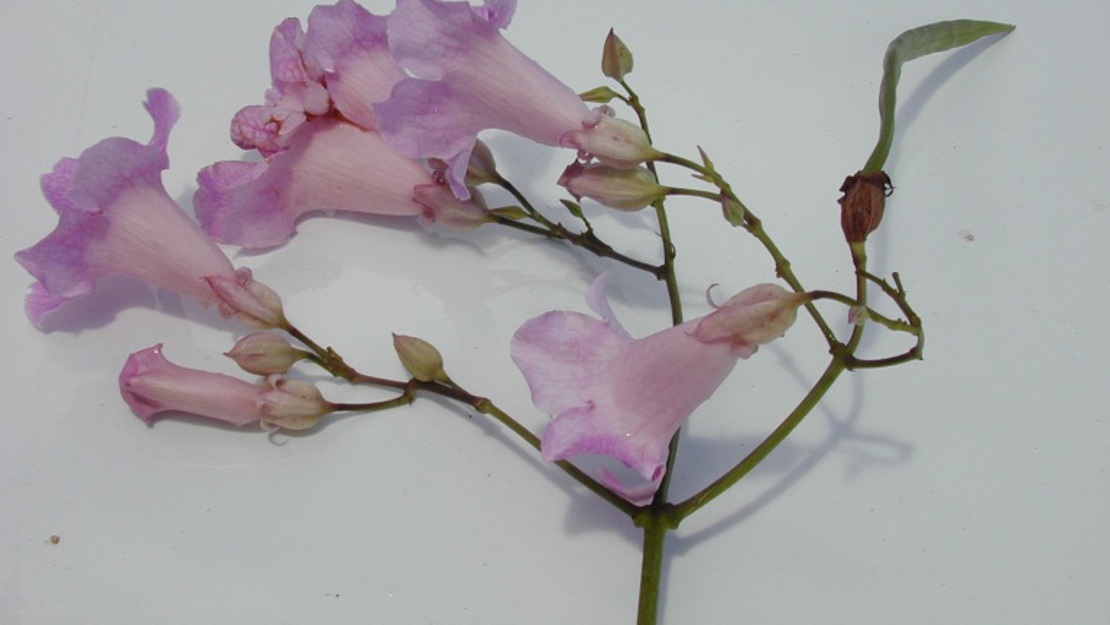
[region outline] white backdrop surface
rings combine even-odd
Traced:
[[[663,623],[1110,623],[1110,508],[1106,364],[1110,302],[1110,123],[1107,119],[1110,3],[1070,1],[1049,5],[987,1],[800,3],[523,0],[507,36],[577,91],[600,85],[598,61],[604,33],[613,26],[637,56],[631,80],[647,104],[659,146],[691,157],[701,144],[773,234],[809,288],[851,289],[851,272],[837,223],[837,186],[863,163],[876,137],[875,98],[884,46],[902,30],[931,21],[969,16],[1018,24],[1006,39],[912,62],[904,70],[896,145],[887,168],[898,187],[871,251],[876,272],[900,271],[929,334],[924,362],[848,376],[790,440],[744,482],[687,521],[669,541]],[[424,398],[408,409],[335,420],[309,434],[276,436],[173,417],[148,427],[129,413],[115,382],[126,355],[161,341],[175,363],[235,374],[223,353],[243,330],[188,300],[123,279],[111,279],[52,319],[50,333],[35,331],[21,311],[30,277],[11,260],[0,264],[4,293],[3,416],[0,420],[0,622],[11,624],[261,623],[632,623],[638,579],[639,533],[622,517],[481,416]],[[184,113],[170,140],[169,193],[189,207],[197,169],[242,154],[226,137],[229,117],[267,88],[269,31],[285,16],[306,17],[312,5],[289,0],[157,3],[103,0],[5,4],[0,115],[0,198],[6,219],[1,236],[5,259],[49,233],[56,219],[37,188],[39,175],[107,135],[148,140],[151,122],[140,106],[147,88],[168,88]],[[402,219],[305,219],[290,244],[267,255],[229,254],[282,294],[291,319],[369,373],[401,377],[388,332],[419,335],[439,346],[456,381],[498,402],[539,433],[548,417],[535,411],[507,352],[508,339],[523,320],[552,309],[586,310],[581,297],[598,270],[614,269],[613,306],[635,336],[665,327],[668,317],[661,289],[645,277],[562,247],[495,230],[445,237]],[[744,363],[687,426],[673,492],[687,496],[732,464],[783,416],[825,364],[820,337],[803,318],[788,336]],[[713,282],[726,294],[774,276],[751,238],[726,227],[717,209],[692,201],[674,201],[671,211],[689,317],[707,313],[702,291]],[[552,183],[571,155],[491,133],[503,169],[545,206],[560,197]],[[615,216],[587,205],[600,230],[613,240],[652,224],[646,215]],[[656,241],[648,229],[627,239],[633,252],[651,257]],[[383,398],[323,384],[329,396]],[[876,354],[901,345],[877,339],[867,346]]]

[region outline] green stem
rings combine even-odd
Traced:
[[[765,439],[734,467],[709,485],[689,498],[675,505],[674,517],[678,520],[684,519],[723,493],[745,476],[769,455],[793,431],[821,400],[837,379],[847,368],[844,355],[837,355],[832,358],[821,377],[801,401],[770,435]]]
[[[788,260],[763,228],[761,220],[751,211],[744,206],[744,228],[759,241],[774,261],[776,275],[782,279],[797,293],[804,293],[806,290],[794,273]],[[695,172],[705,180],[718,187],[721,194],[743,206],[743,204],[732,190],[730,185],[716,171],[688,159],[672,154],[665,154],[659,161],[687,168]],[[835,333],[812,302],[806,302],[805,308],[822,333],[830,347],[838,343]],[[712,200],[719,203],[722,199],[718,195],[690,189],[672,189],[676,194],[696,196]]]
[[[874,321],[893,331],[909,333],[916,336],[921,334],[921,329],[910,321],[889,318],[869,307],[865,307],[867,319]],[[850,307],[855,307],[859,305],[857,301],[843,294],[824,290],[815,290],[808,293],[813,300],[825,299],[832,300]]]
[[[290,323],[284,330],[310,349],[313,353],[312,361],[326,370],[334,376],[356,384],[369,384],[402,390],[406,390],[408,386],[407,382],[365,375],[350,367],[334,349],[320,345]]]
[[[474,395],[457,386],[452,387],[431,383],[422,383],[417,388],[468,404],[481,413],[492,417],[507,427],[514,433],[537,451],[541,449],[541,439],[487,398]],[[566,460],[561,460],[554,463],[562,470],[585,487],[624,513],[632,517],[640,512],[640,508],[630,503]]]
[[[597,256],[611,259],[636,269],[644,271],[659,279],[663,276],[664,268],[635,259],[618,252],[600,239],[590,229],[583,233],[577,233],[569,230],[561,224],[552,221],[535,209],[523,194],[509,180],[501,179],[498,184],[512,195],[522,206],[529,217],[541,225],[524,224],[504,217],[495,217],[495,222],[503,226],[534,234],[555,240],[561,240],[586,250]]]
[[[434,394],[469,405],[479,412],[492,417],[504,425],[525,442],[536,450],[541,449],[541,439],[513,417],[499,408],[490,399],[472,394],[453,382],[446,384],[434,381],[422,382],[414,379],[404,382],[365,375],[350,367],[334,349],[322,347],[290,323],[286,330],[314,352],[312,360],[337,377],[356,383],[363,383],[394,388],[404,391],[401,395],[393,399],[380,402],[333,404],[336,410],[370,412],[388,409],[412,403],[419,392]],[[630,503],[569,462],[562,460],[554,463],[571,477],[631,518],[640,513],[642,509]]]
[[[332,405],[335,411],[347,411],[367,413],[381,411],[410,404],[415,399],[411,392],[407,391],[394,399],[377,402],[357,403],[333,403]]]
[[[677,457],[681,431],[680,427],[671,438],[664,476],[650,506],[635,520],[644,532],[637,625],[656,625],[660,596],[666,532],[677,527],[668,513],[670,505],[666,503]],[[675,268],[676,249],[673,244],[665,204],[665,198],[661,198],[652,203],[657,217],[663,249],[663,279],[666,285],[671,308],[672,324],[676,326],[681,324],[684,318]],[[650,141],[651,137],[646,111],[636,94],[625,81],[618,81],[629,95],[628,103],[637,114],[641,127]],[[647,162],[646,167],[658,178],[655,162]]]
[[[652,511],[652,513],[644,515],[643,534],[643,552],[637,620],[637,625],[656,625],[662,584],[662,568],[664,559],[666,532],[675,527],[669,520],[659,513]]]

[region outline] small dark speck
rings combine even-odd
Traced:
[[[967,242],[972,242],[976,239],[975,234],[968,230],[962,230],[958,233],[961,239]]]
[[[61,540],[60,536],[58,535],[51,535],[49,539],[50,544],[55,545],[59,544]]]

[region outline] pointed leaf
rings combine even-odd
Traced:
[[[881,126],[879,139],[862,172],[876,172],[882,169],[892,145],[895,129],[896,90],[903,63],[933,53],[946,51],[966,45],[984,37],[997,34],[1006,34],[1014,30],[1015,26],[993,22],[969,20],[953,20],[933,23],[906,31],[893,40],[889,45],[883,63],[884,71],[880,87],[879,104]]]

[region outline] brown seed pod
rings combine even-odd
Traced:
[[[838,201],[841,207],[841,223],[846,239],[850,242],[862,242],[873,231],[877,228],[883,216],[885,205],[885,198],[890,196],[894,189],[889,176],[883,171],[865,173],[861,171],[846,178],[840,189],[843,194]]]

